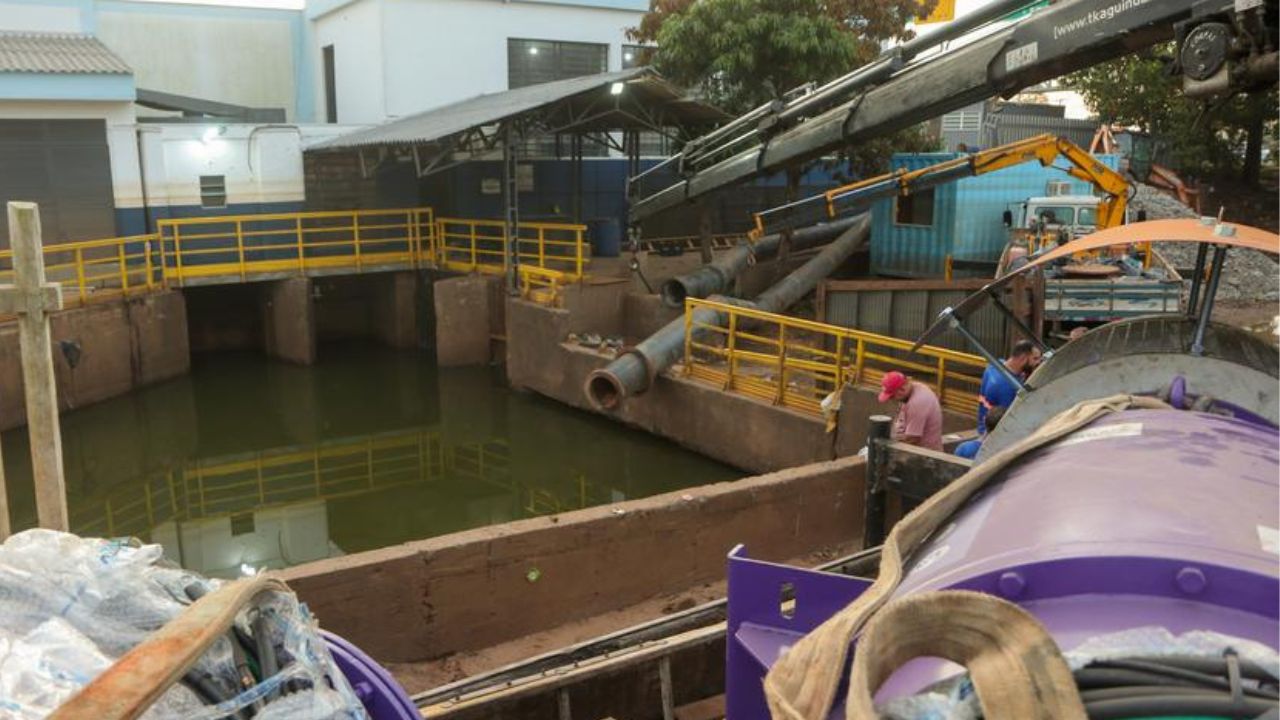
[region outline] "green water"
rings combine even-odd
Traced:
[[[738,472],[668,442],[531,394],[510,392],[497,371],[485,368],[437,369],[426,355],[365,345],[322,346],[318,365],[302,367],[271,361],[255,353],[213,354],[194,358],[191,375],[62,415],[62,433],[72,530],[85,535],[131,535],[163,545],[168,556],[190,569],[216,576],[235,575],[244,567],[279,567],[497,523],[644,496],[740,476]],[[35,513],[26,428],[3,434],[3,454],[14,528],[34,527]]]

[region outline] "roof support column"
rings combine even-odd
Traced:
[[[502,199],[504,210],[504,236],[506,240],[507,250],[504,256],[504,269],[508,293],[515,294],[518,290],[519,238],[518,187],[517,166],[519,134],[513,129],[513,123],[507,122],[503,129],[503,168]]]

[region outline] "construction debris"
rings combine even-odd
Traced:
[[[1258,251],[1238,249],[1228,254],[1218,295],[1220,299],[1237,299],[1275,301],[1280,300],[1280,268],[1275,259]],[[1131,205],[1146,209],[1148,220],[1197,217],[1197,213],[1174,198],[1149,185],[1135,183],[1136,193]],[[1159,243],[1156,248],[1174,267],[1184,270],[1195,267],[1196,247],[1183,243]]]

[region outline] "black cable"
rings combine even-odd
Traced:
[[[1191,716],[1209,716],[1238,718],[1245,714],[1254,715],[1265,713],[1275,707],[1275,702],[1253,698],[1245,698],[1239,703],[1233,703],[1230,697],[1217,693],[1205,693],[1201,695],[1184,695],[1165,697],[1141,697],[1126,699],[1110,699],[1085,704],[1086,713],[1090,720],[1125,720],[1141,718]]]
[[[1203,685],[1161,674],[1121,669],[1087,667],[1073,673],[1078,687],[1082,690],[1101,688],[1136,686],[1177,686],[1203,689]]]
[[[1082,690],[1080,694],[1082,699],[1086,703],[1111,699],[1149,696],[1200,695],[1208,691],[1201,688],[1160,685],[1137,685],[1133,686],[1110,687]]]
[[[1228,672],[1226,658],[1177,655],[1168,656],[1136,656],[1124,659],[1170,666],[1211,675],[1226,676]],[[1256,663],[1244,658],[1238,658],[1238,664],[1242,677],[1270,685],[1275,685],[1280,681]]]
[[[1097,662],[1089,667],[1113,668],[1148,673],[1178,679],[1201,686],[1231,691],[1232,685],[1229,680],[1220,676],[1197,672],[1147,660],[1122,659]],[[1244,694],[1273,700],[1280,699],[1280,694],[1266,689],[1241,686]]]

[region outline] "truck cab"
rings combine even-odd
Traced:
[[[1098,198],[1090,195],[1061,195],[1053,196],[1032,197],[1020,204],[1015,226],[1026,230],[1038,230],[1043,222],[1044,231],[1064,234],[1071,239],[1089,234],[1097,230],[1097,214]]]

